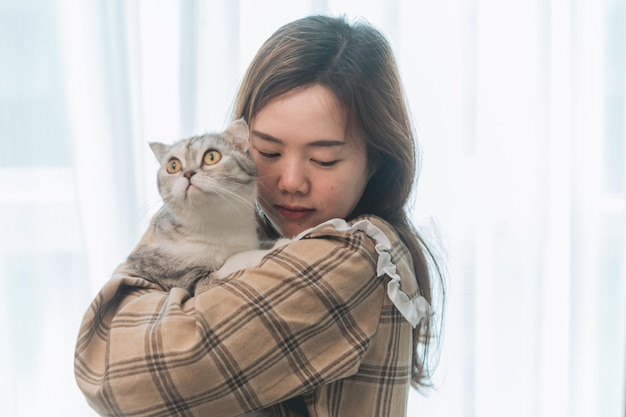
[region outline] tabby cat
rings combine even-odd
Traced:
[[[255,204],[257,193],[256,168],[249,151],[249,129],[246,122],[241,119],[236,121],[223,132],[205,134],[184,139],[172,145],[150,142],[150,146],[160,165],[157,178],[158,188],[164,204],[152,218],[148,229],[127,259],[118,269],[138,275],[158,284],[167,290],[173,287],[180,287],[192,291],[198,281],[219,268],[231,254],[259,248],[255,211]]]
[[[256,264],[268,251],[259,249],[261,245],[257,236],[256,207],[257,188],[255,164],[249,152],[249,128],[244,119],[236,121],[223,132],[190,137],[171,145],[151,142],[150,146],[160,164],[157,177],[158,189],[164,203],[151,220],[150,226],[125,262],[117,270],[135,274],[158,284],[168,290],[174,287],[181,287],[192,293],[197,282],[215,271],[213,278],[221,279],[235,270]],[[267,408],[247,413],[243,417],[266,417],[271,414]],[[219,269],[229,257],[229,261],[223,269]],[[280,246],[289,240],[281,240]]]

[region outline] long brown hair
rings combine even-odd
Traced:
[[[440,311],[443,307],[443,279],[437,260],[413,225],[407,213],[408,204],[418,177],[419,161],[414,132],[404,95],[395,58],[388,42],[382,33],[368,23],[361,21],[350,23],[343,18],[324,16],[310,16],[290,23],[277,30],[260,48],[244,76],[235,104],[233,117],[250,121],[270,101],[294,89],[311,84],[319,84],[333,92],[348,115],[348,129],[365,141],[369,163],[376,168],[358,204],[347,220],[363,214],[371,214],[381,217],[394,226],[411,253],[421,294],[433,305],[432,289],[435,282],[441,284]],[[414,388],[428,386],[431,375],[429,367],[429,347],[433,338],[432,318],[423,320],[415,329],[412,379]]]

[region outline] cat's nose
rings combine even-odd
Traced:
[[[184,178],[185,176],[188,180],[189,179],[194,175],[197,173],[194,171],[188,171],[184,173]]]

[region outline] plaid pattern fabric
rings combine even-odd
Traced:
[[[192,296],[177,287],[166,293],[142,278],[129,276],[120,271],[103,287],[85,314],[78,338],[75,356],[75,373],[78,384],[92,407],[103,416],[237,416],[251,410],[269,407],[273,416],[339,416],[344,417],[405,416],[410,380],[412,327],[400,314],[386,295],[387,277],[376,277],[377,254],[374,243],[364,232],[340,232],[329,226],[277,250],[257,267],[239,271],[222,282],[205,282]],[[402,279],[403,289],[412,299],[419,294],[408,253],[388,224],[377,218],[366,217],[392,241],[392,257]]]

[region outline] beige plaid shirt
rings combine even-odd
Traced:
[[[258,266],[237,272],[223,281],[204,283],[193,296],[178,287],[166,293],[147,280],[117,273],[101,290],[85,314],[78,338],[75,357],[75,372],[78,384],[92,407],[102,416],[237,416],[251,410],[267,407],[273,416],[302,416],[383,417],[405,416],[411,370],[412,327],[393,304],[387,294],[388,275],[378,276],[376,243],[362,231],[340,231],[328,226],[277,250]],[[402,290],[413,300],[419,295],[408,252],[389,225],[376,217],[366,217],[386,235],[391,244],[390,255],[400,277]]]

